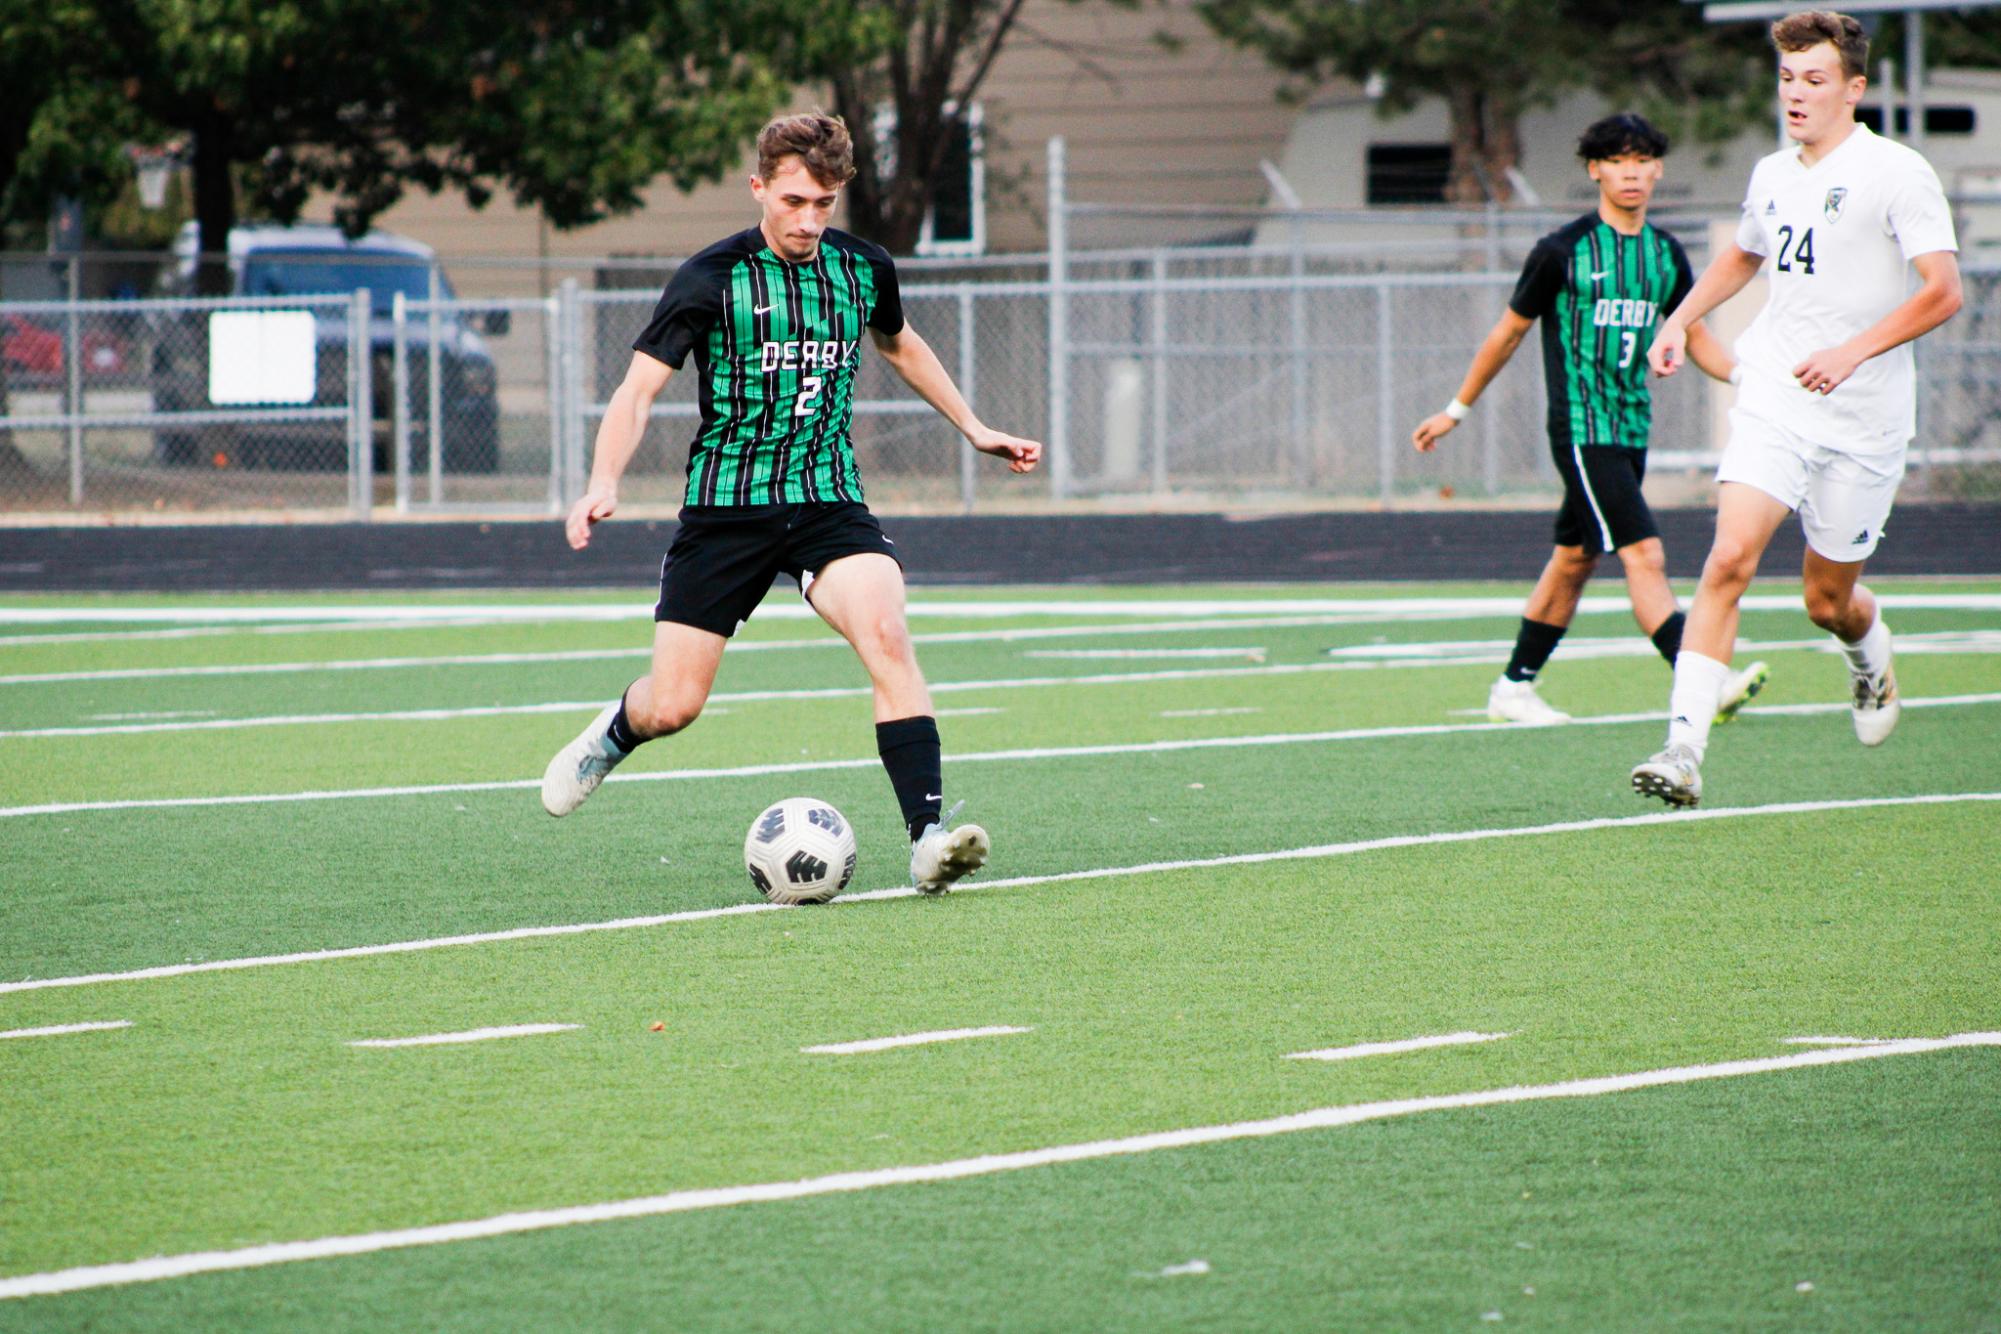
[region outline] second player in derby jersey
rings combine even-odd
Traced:
[[[1645,217],[1668,149],[1667,137],[1640,116],[1622,113],[1599,120],[1583,131],[1576,153],[1599,190],[1599,207],[1537,241],[1504,312],[1477,352],[1453,401],[1419,425],[1411,437],[1418,451],[1429,451],[1456,425],[1516,351],[1532,324],[1540,320],[1551,456],[1565,489],[1554,523],[1554,549],[1523,611],[1513,654],[1488,693],[1488,714],[1492,721],[1547,724],[1570,720],[1538,695],[1535,680],[1568,628],[1600,557],[1615,552],[1623,567],[1635,619],[1671,667],[1680,648],[1684,617],[1668,584],[1657,525],[1641,489],[1653,413],[1644,352],[1658,320],[1688,293],[1693,278],[1680,243]],[[1730,356],[1699,323],[1690,330],[1690,350],[1704,370],[1722,380],[1731,374]],[[1765,665],[1755,663],[1723,684],[1719,716],[1727,718],[1763,685]]]

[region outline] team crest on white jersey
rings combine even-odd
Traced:
[[[1834,187],[1829,190],[1824,200],[1824,213],[1829,222],[1838,222],[1848,190],[1844,187]]]
[[[1777,212],[1775,200],[1769,200],[1764,215],[1768,217],[1775,216]]]

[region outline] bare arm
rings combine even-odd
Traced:
[[[1042,447],[1039,442],[1002,433],[984,425],[972,411],[930,346],[907,323],[895,336],[872,332],[873,341],[885,360],[914,391],[949,421],[977,450],[1006,459],[1013,472],[1024,473],[1032,470],[1040,459]]]
[[[572,548],[581,550],[588,544],[592,526],[616,512],[618,484],[643,435],[653,402],[674,373],[671,367],[646,354],[635,351],[625,377],[611,398],[595,439],[590,480],[585,494],[572,506],[566,521],[566,536]]]
[[[1955,253],[1946,250],[1919,255],[1912,261],[1922,280],[1918,291],[1871,327],[1842,344],[1812,353],[1791,372],[1802,388],[1826,394],[1845,381],[1863,362],[1919,337],[1942,324],[1962,308],[1962,287]]]
[[[1509,307],[1502,315],[1479,347],[1455,397],[1458,402],[1469,406],[1474,403],[1516,351],[1532,324],[1532,320],[1522,317]],[[1450,414],[1440,411],[1425,419],[1412,434],[1412,442],[1420,452],[1429,452],[1441,437],[1452,430],[1458,423]]]
[[[1705,323],[1697,321],[1688,326],[1686,341],[1686,356],[1701,370],[1716,380],[1728,382],[1736,366],[1735,358],[1710,331]]]
[[[1763,257],[1732,244],[1724,248],[1708,266],[1689,294],[1663,322],[1648,350],[1648,362],[1657,376],[1673,375],[1685,360],[1689,328],[1748,284],[1763,265]]]

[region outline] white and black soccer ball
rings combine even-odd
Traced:
[[[780,904],[811,904],[829,901],[850,883],[856,867],[857,845],[852,825],[832,804],[814,798],[793,797],[770,806],[751,824],[744,846],[745,865],[752,883],[767,899]]]

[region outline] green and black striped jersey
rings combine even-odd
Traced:
[[[691,349],[696,356],[701,426],[689,449],[687,505],[730,506],[862,500],[862,487],[849,436],[854,374],[866,328],[893,337],[904,324],[894,264],[883,248],[833,228],[823,232],[815,258],[802,263],[787,262],[770,249],[759,228],[753,227],[702,250],[675,271],[648,325],[632,347],[679,370]]]
[[[1523,319],[1541,319],[1550,436],[1553,446],[1612,445],[1645,450],[1652,421],[1646,353],[1657,324],[1680,303],[1694,283],[1683,246],[1670,234],[1648,223],[1633,237],[1617,232],[1594,211],[1540,239],[1530,254],[1509,305]]]

